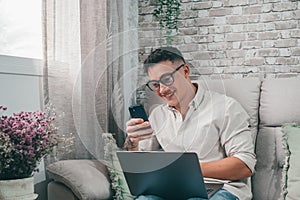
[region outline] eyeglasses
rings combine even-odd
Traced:
[[[152,80],[148,81],[146,85],[151,91],[155,91],[156,92],[160,90],[160,83],[166,86],[169,86],[173,84],[174,83],[174,79],[173,74],[177,72],[180,68],[184,66],[186,64],[181,64],[180,66],[176,68],[173,72],[169,73],[166,73],[161,76],[159,80]]]

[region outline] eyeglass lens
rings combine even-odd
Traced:
[[[154,91],[158,91],[160,88],[160,83],[161,83],[166,86],[169,86],[173,84],[174,80],[173,74],[179,70],[183,65],[184,67],[184,64],[181,65],[174,70],[173,72],[164,74],[161,76],[159,81],[155,80],[152,80],[150,81],[146,84],[150,89]]]

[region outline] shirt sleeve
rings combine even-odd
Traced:
[[[254,152],[254,143],[251,132],[249,126],[249,120],[250,120],[249,116],[240,104],[235,100],[229,97],[226,102],[226,107],[224,121],[223,125],[221,128],[221,142],[225,150],[226,156],[233,156],[238,158],[244,162],[249,168],[253,173],[256,162],[256,156]]]

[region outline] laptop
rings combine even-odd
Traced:
[[[205,184],[203,178],[197,154],[192,152],[169,152],[159,151],[143,152],[117,151],[117,155],[129,188],[132,195],[138,196],[141,195],[156,195],[168,200],[181,200],[196,197],[200,197],[208,200],[213,194],[223,187],[223,183]]]

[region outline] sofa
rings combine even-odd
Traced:
[[[197,80],[202,89],[223,93],[234,98],[241,103],[250,116],[250,126],[255,146],[255,150],[257,158],[257,163],[255,168],[255,172],[251,179],[251,182],[254,200],[276,200],[281,198],[282,190],[282,180],[287,175],[283,173],[287,161],[286,154],[286,148],[283,144],[283,133],[282,126],[289,123],[293,123],[300,124],[300,78],[295,77],[285,78],[255,78],[208,80]],[[66,160],[51,164],[47,168],[48,177],[52,180],[48,185],[48,200],[53,200],[62,199],[66,200],[81,199],[112,199],[113,194],[110,176],[104,162],[95,160]],[[144,101],[145,108],[150,112],[157,104],[162,103],[160,99],[146,90],[146,97]],[[73,168],[76,164],[76,169]]]

